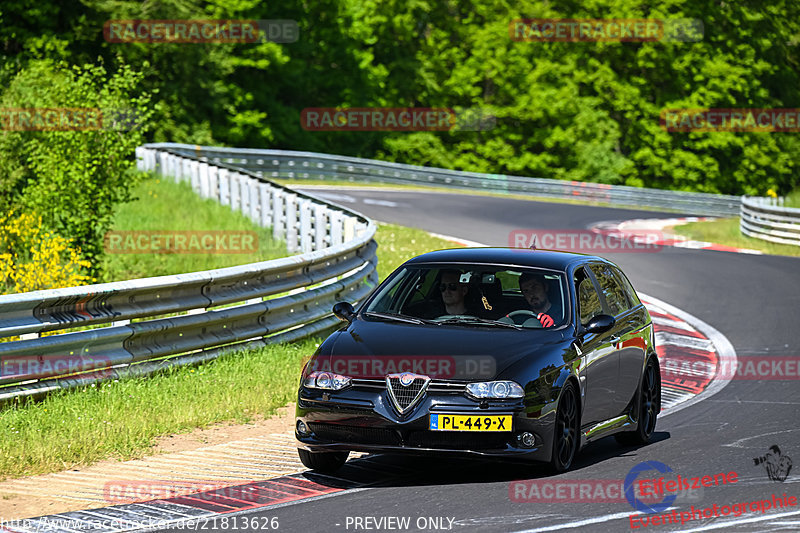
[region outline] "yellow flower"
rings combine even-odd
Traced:
[[[85,270],[92,264],[81,257],[80,250],[71,246],[72,241],[53,232],[44,230],[41,217],[26,213],[16,214],[12,212],[0,216],[0,225],[4,230],[0,235],[0,293],[15,293],[81,285],[93,282],[93,279],[85,274]]]

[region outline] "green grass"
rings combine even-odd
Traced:
[[[727,218],[704,222],[695,222],[673,227],[672,232],[697,240],[710,242],[735,247],[759,250],[765,253],[776,255],[800,256],[800,247],[779,244],[752,238],[743,235],[739,228],[740,220],[738,216],[734,218]]]
[[[19,406],[9,406],[0,413],[0,479],[58,471],[80,465],[88,465],[105,458],[131,459],[144,455],[159,435],[184,432],[224,421],[243,423],[258,415],[267,416],[294,399],[303,358],[313,353],[319,340],[308,340],[300,343],[269,346],[243,354],[226,355],[213,362],[192,368],[179,367],[150,378],[138,378],[100,384],[75,391],[55,393],[38,402],[27,402]]]
[[[381,280],[385,278],[401,264],[407,260],[422,253],[440,249],[461,247],[456,244],[440,238],[434,237],[422,230],[386,223],[378,223],[378,228],[375,239],[378,244],[378,273]]]
[[[268,416],[295,398],[303,358],[312,354],[320,340],[313,339],[297,343],[269,346],[259,350],[227,355],[201,366],[176,368],[147,378],[128,379],[73,391],[55,393],[38,402],[27,401],[0,411],[0,479],[47,473],[88,465],[107,458],[131,459],[147,455],[158,436],[186,432],[221,422],[244,423],[258,416]],[[423,231],[389,224],[380,224],[377,233],[380,278],[384,279],[394,268],[411,257],[430,250],[456,246],[446,241],[432,237]]]
[[[257,250],[251,253],[118,253],[107,249],[101,268],[104,274],[101,281],[114,281],[198,271],[239,265],[288,256],[285,243],[273,240],[270,228],[260,227],[241,213],[210,199],[204,199],[193,192],[189,184],[185,182],[178,183],[152,176],[139,185],[133,192],[137,200],[119,206],[114,217],[112,231],[155,231],[164,233],[203,230],[233,232],[252,231],[256,233]]]

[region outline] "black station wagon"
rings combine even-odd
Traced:
[[[336,303],[333,311],[345,324],[323,342],[303,370],[299,387],[295,428],[302,464],[322,472],[333,472],[345,462],[350,451],[431,454],[464,454],[525,459],[548,463],[556,473],[569,469],[578,451],[589,442],[612,434],[623,443],[647,443],[652,436],[660,408],[660,375],[651,318],[627,278],[616,265],[600,257],[549,251],[499,248],[466,248],[425,253],[402,264],[355,309],[347,302]]]

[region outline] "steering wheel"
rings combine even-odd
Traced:
[[[531,318],[536,318],[541,327],[541,320],[537,317],[538,313],[531,310],[521,310],[513,311],[507,314],[504,318],[509,318],[514,324],[521,325]],[[527,317],[519,322],[514,318],[522,316]]]

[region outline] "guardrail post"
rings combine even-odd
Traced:
[[[279,189],[276,188],[271,191],[272,209],[272,216],[273,238],[276,240],[284,240],[283,221],[284,220],[283,211],[284,202],[283,201],[283,192]]]
[[[199,184],[199,195],[204,198],[209,198],[210,180],[211,166],[206,163],[201,164],[201,168]]]
[[[197,193],[200,189],[200,185],[201,175],[203,172],[203,166],[207,166],[207,164],[203,162],[198,162],[194,171],[192,175],[191,184],[191,189]]]
[[[270,199],[270,186],[266,183],[260,182],[258,186],[260,190],[260,225],[263,227],[269,227],[271,218]]]
[[[298,248],[298,235],[297,228],[298,224],[297,201],[297,195],[291,193],[286,195],[285,194],[286,210],[286,234],[287,250],[291,253],[295,253]]]
[[[239,183],[242,176],[241,174],[232,171],[229,175],[230,181],[230,206],[233,211],[239,210],[240,206],[240,196],[241,192]]]
[[[315,251],[320,250],[326,247],[325,237],[328,232],[327,225],[327,209],[324,205],[316,204],[314,206],[314,235],[313,248]]]
[[[249,197],[249,216],[252,221],[257,223],[259,220],[259,206],[260,208],[259,194],[260,190],[258,180],[252,179],[248,179]]]
[[[740,204],[740,233],[746,234],[746,230],[744,229],[745,221],[745,200],[746,196],[742,194]]]
[[[343,237],[345,242],[347,242],[355,238],[355,222],[353,218],[347,217],[344,221],[344,233]]]
[[[216,166],[209,166],[209,177],[207,195],[208,198],[217,199],[219,195],[218,194],[218,179],[219,173],[221,169]]]
[[[299,203],[300,213],[299,211],[300,227],[300,247],[301,253],[306,253],[312,251],[313,237],[312,239],[311,216],[311,212],[310,201],[306,200],[301,200]]]
[[[175,182],[177,179],[177,157],[172,154],[168,154],[167,158],[166,171],[168,175],[172,177]]]
[[[331,238],[331,246],[335,246],[343,243],[343,221],[344,217],[342,212],[338,211],[333,211],[331,215],[331,228],[330,232]]]
[[[196,178],[195,177],[199,172],[199,161],[191,161],[189,169],[190,171],[187,182],[192,186]]]
[[[219,173],[219,201],[221,205],[230,205],[230,170],[222,168]]]
[[[142,171],[146,170],[144,164],[145,166],[144,156],[145,158],[146,149],[142,147],[136,147],[135,150],[136,168],[138,171]]]
[[[249,211],[250,203],[251,202],[249,185],[248,183],[252,178],[245,175],[240,175],[239,180],[239,186],[240,200],[239,209],[242,214],[248,215]]]
[[[189,159],[181,157],[179,160],[179,170],[176,181],[181,182],[185,181],[190,174],[191,162]]]

